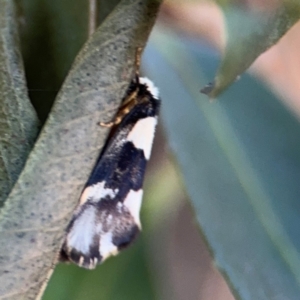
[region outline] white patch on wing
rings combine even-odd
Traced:
[[[157,119],[154,117],[149,117],[138,120],[138,121],[131,130],[128,135],[127,140],[132,142],[136,148],[141,149],[144,151],[145,159],[149,160],[151,152],[153,140],[154,138],[155,128],[157,123]]]
[[[103,181],[96,184],[86,187],[83,192],[80,198],[80,202],[79,203],[80,205],[84,204],[87,200],[91,200],[93,202],[98,202],[99,200],[108,196],[112,199],[115,197],[118,192],[118,189],[115,190],[107,188],[104,188],[105,182],[106,181]]]
[[[143,84],[147,86],[148,90],[153,96],[155,99],[159,100],[159,93],[158,89],[151,80],[145,77],[141,77],[139,78],[140,84]]]
[[[127,208],[134,219],[135,222],[137,226],[141,229],[140,216],[139,218],[141,205],[142,201],[143,191],[142,189],[138,190],[139,191],[130,190],[126,197],[124,201],[124,206]]]
[[[80,266],[83,266],[84,261],[84,257],[82,256],[81,255],[78,263]]]
[[[73,249],[84,254],[89,254],[90,246],[93,242],[93,238],[96,233],[95,231],[96,209],[91,206],[85,208],[83,212],[79,215],[77,219],[75,219],[74,223],[70,231],[67,236],[66,240],[68,250]]]
[[[96,258],[92,259],[94,258],[90,258],[90,262],[88,268],[90,269],[94,269],[97,265],[98,259]]]
[[[107,258],[112,255],[116,255],[118,254],[118,250],[117,246],[113,244],[112,237],[112,233],[110,232],[105,232],[107,233],[102,233],[100,236],[100,241],[99,250],[100,254],[102,257],[102,261],[103,261]]]

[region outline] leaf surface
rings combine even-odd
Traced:
[[[0,80],[0,121],[1,119],[0,128],[0,207],[2,207],[5,200],[17,179],[24,165],[28,155],[38,134],[38,129],[39,121],[27,95],[26,90],[26,85],[22,60],[19,48],[19,44],[14,4],[12,1],[2,0],[0,2],[1,11],[0,9]]]
[[[297,138],[300,126],[298,121],[271,92],[247,75],[221,96],[219,101],[209,102],[197,90],[199,80],[203,82],[213,73],[217,65],[217,60],[211,49],[175,36],[162,30],[156,30],[152,36],[153,40],[145,55],[146,69],[156,83],[160,87],[163,106],[162,113],[171,146],[178,160],[195,213],[198,222],[212,251],[217,265],[231,286],[237,298],[265,300],[276,299],[298,299],[300,292],[300,242],[298,229],[300,222],[299,207],[300,144]],[[156,61],[155,66],[150,62]]]

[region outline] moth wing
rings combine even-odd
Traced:
[[[86,188],[82,195],[88,199],[77,208],[72,220],[67,231],[67,234],[63,249],[69,259],[80,266],[90,269],[92,269],[109,257],[118,254],[119,251],[125,248],[133,242],[140,230],[140,220],[139,216],[143,192],[141,188],[139,191],[130,190],[125,198],[112,195],[110,191],[99,190],[96,186],[102,183]],[[95,193],[95,189],[97,189],[99,198]]]
[[[96,224],[97,214],[97,209],[93,205],[89,205],[89,203],[85,203],[77,208],[77,213],[74,214],[72,220],[69,225],[67,231],[67,235],[63,246],[63,250],[66,254],[69,259],[79,265],[86,268],[93,269],[101,259],[100,254],[98,250],[99,246],[99,242],[97,243],[96,237],[99,236],[99,231],[98,233]]]

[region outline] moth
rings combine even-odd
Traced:
[[[139,215],[142,201],[144,176],[147,162],[150,157],[160,105],[158,90],[149,79],[139,77],[138,71],[128,89],[121,109],[114,122],[100,124],[106,127],[120,123],[110,138],[91,175],[82,193],[79,203],[67,228],[66,235],[61,254],[64,258],[71,261],[84,268],[92,269],[109,257],[118,253],[132,243],[141,229],[141,224]]]

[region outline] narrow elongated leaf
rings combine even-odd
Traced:
[[[0,207],[2,207],[6,198],[18,177],[24,165],[38,132],[38,119],[26,93],[26,84],[24,76],[23,65],[19,48],[19,42],[16,23],[14,3],[8,0],[1,0],[0,3],[0,65],[0,120],[1,124],[0,128]]]
[[[35,299],[55,261],[63,240],[65,228],[70,218],[83,186],[98,156],[107,133],[107,129],[103,129],[98,125],[99,121],[108,121],[113,117],[133,75],[135,54],[138,46],[143,47],[153,24],[159,5],[158,1],[124,0],[105,21],[83,48],[76,60],[57,98],[51,113],[30,156],[1,213],[0,224],[0,279],[1,283],[0,292],[0,298],[15,299]]]
[[[212,98],[216,97],[231,84],[252,64],[257,57],[279,41],[278,40],[300,19],[300,2],[291,0],[286,0],[273,11],[261,13],[255,12],[247,12],[232,8],[224,11],[226,26],[226,37],[227,37],[225,53],[220,66],[213,83],[202,90]]]
[[[153,45],[147,50],[148,71],[161,89],[161,96],[163,100],[163,115],[169,139],[183,173],[187,189],[194,207],[197,219],[213,252],[216,263],[226,277],[238,298],[263,300],[278,299],[297,300],[300,293],[300,246],[298,229],[300,225],[299,204],[300,144],[297,138],[300,125],[293,115],[267,90],[247,75],[216,102],[210,103],[197,92],[197,82],[207,80],[198,67],[201,66],[207,75],[211,75],[217,64],[216,58],[211,54],[211,49],[204,49],[184,41],[184,39],[178,40],[168,35],[157,32],[153,36]]]

